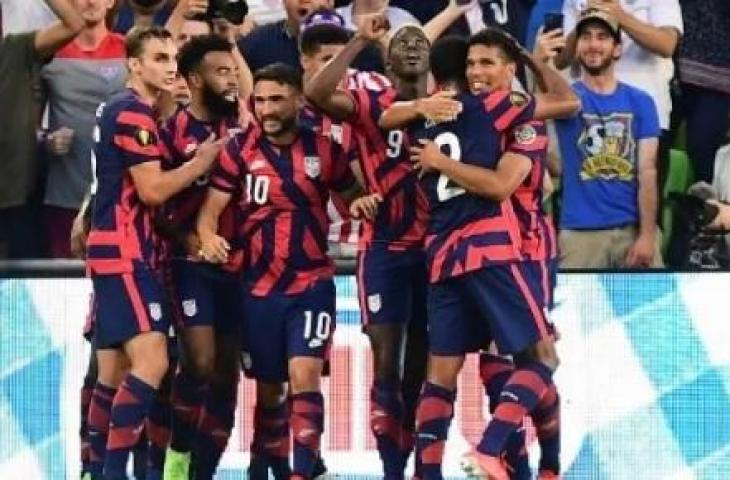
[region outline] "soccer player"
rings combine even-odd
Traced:
[[[509,436],[548,388],[552,370],[557,364],[550,329],[544,316],[540,284],[522,261],[520,230],[510,197],[532,170],[531,160],[523,152],[502,154],[503,133],[535,117],[572,114],[578,105],[567,84],[555,73],[536,66],[540,80],[550,88],[535,99],[517,92],[498,90],[483,96],[460,94],[457,98],[463,103],[463,112],[457,121],[437,124],[428,121],[421,135],[432,140],[412,149],[417,165],[426,173],[424,179],[430,205],[429,240],[427,246],[431,281],[428,304],[429,312],[430,368],[419,406],[419,423],[417,475],[427,478],[441,478],[441,461],[455,396],[456,379],[466,353],[480,347],[487,336],[495,339],[502,353],[517,353],[519,369],[509,379],[491,422],[475,454],[483,474],[489,478],[509,478],[499,458]],[[466,44],[457,42],[452,47],[435,49],[432,70],[441,88],[449,87],[461,91],[465,88]],[[498,37],[503,45],[519,53],[516,43],[500,32],[488,29],[487,34]],[[440,152],[443,146],[449,153],[449,157]],[[528,138],[530,145],[538,139]]]
[[[395,87],[380,85],[344,91],[339,85],[353,59],[369,44],[379,42],[388,32],[387,19],[381,14],[364,17],[357,35],[306,85],[307,96],[317,106],[336,119],[348,120],[358,132],[359,159],[368,192],[379,195],[383,202],[374,221],[364,223],[358,254],[358,290],[364,330],[370,340],[374,358],[374,381],[370,392],[371,426],[383,465],[384,477],[390,479],[403,478],[404,467],[412,449],[416,403],[426,366],[425,302],[426,276],[423,248],[427,209],[426,201],[408,159],[408,141],[402,129],[379,129],[378,122],[381,112],[396,100],[426,97],[429,42],[422,30],[414,26],[403,27],[393,34],[388,50],[389,77]]]
[[[252,455],[248,473],[251,480],[266,480],[270,469],[276,479],[288,479],[290,474],[289,461],[290,452],[289,419],[286,390],[287,384],[281,384],[276,389],[274,385],[259,382],[256,389],[257,394],[254,418],[254,432],[251,447]],[[299,37],[300,45],[300,61],[302,66],[304,84],[348,42],[350,35],[344,28],[344,21],[334,10],[317,10],[309,15],[303,20]],[[305,104],[299,111],[298,118],[299,124],[340,145],[348,157],[351,167],[354,167],[355,149],[352,128],[348,123],[335,121],[310,104]],[[350,217],[347,203],[335,192],[331,192],[327,208],[330,225],[328,240],[332,241],[334,219],[332,213],[336,204],[346,219]],[[353,70],[345,81],[361,81],[372,80],[372,76],[367,77]],[[312,476],[316,478],[325,472],[324,462],[320,459],[316,464]],[[341,234],[349,229],[341,221],[339,226]],[[380,81],[387,83],[387,79],[379,74],[373,74]]]
[[[245,245],[244,289],[242,330],[244,366],[260,387],[279,389],[284,382],[289,382],[291,404],[290,422],[294,440],[292,479],[310,479],[319,454],[324,417],[324,401],[320,386],[322,370],[333,332],[335,311],[334,266],[326,253],[327,216],[326,205],[330,190],[337,191],[350,202],[362,191],[349,168],[348,161],[342,149],[336,142],[298,124],[297,117],[303,101],[301,79],[294,68],[281,64],[275,64],[256,71],[254,78],[253,104],[256,121],[241,137],[231,141],[221,155],[211,183],[211,188],[198,219],[198,232],[201,243],[201,256],[210,262],[219,263],[228,261],[231,244],[217,233],[220,214],[232,200],[241,208],[242,223],[238,229],[239,241]],[[368,202],[371,207],[377,208],[376,202]]]
[[[181,363],[173,383],[173,426],[172,437],[165,463],[165,479],[188,479],[192,450],[194,479],[211,479],[233,428],[239,372],[237,322],[239,318],[239,284],[236,269],[241,266],[233,262],[223,268],[200,262],[198,257],[199,243],[195,229],[195,221],[208,189],[209,175],[205,174],[166,203],[161,227],[171,242],[171,277],[172,308],[182,351]],[[240,129],[238,115],[238,73],[232,52],[233,44],[217,36],[207,35],[192,38],[181,48],[178,58],[178,70],[187,81],[191,94],[190,105],[180,109],[166,122],[161,134],[166,153],[163,168],[167,170],[178,168],[194,157],[198,147],[211,137],[224,139]],[[233,209],[228,207],[223,216],[220,234],[229,239],[233,237],[235,218]]]
[[[106,452],[100,452],[104,460],[103,477],[112,480],[126,478],[126,464],[130,450],[138,441],[159,385],[168,368],[167,343],[169,319],[164,310],[165,300],[159,280],[157,240],[152,228],[155,208],[208,171],[222,147],[223,142],[206,142],[190,162],[174,170],[162,171],[159,136],[154,107],[160,92],[172,85],[176,71],[176,49],[170,33],[158,27],[136,29],[127,36],[126,45],[130,75],[128,89],[99,108],[93,160],[96,195],[93,206],[91,228],[87,242],[87,269],[92,280],[96,306],[94,337],[97,349],[98,377],[93,397],[114,400],[96,405],[93,400],[90,409],[98,408],[109,419],[106,432],[101,421],[99,429],[90,430],[90,436],[108,436]],[[92,478],[101,478],[101,472],[92,472]],[[126,375],[124,367],[128,363],[132,366]]]

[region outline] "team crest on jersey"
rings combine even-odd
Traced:
[[[154,135],[151,131],[144,128],[138,128],[135,134],[135,139],[140,146],[145,147],[156,144],[156,139]]]
[[[195,299],[187,299],[182,301],[183,313],[188,317],[194,317],[197,313],[197,305]]]
[[[527,104],[528,100],[527,96],[523,92],[514,91],[509,94],[509,100],[512,105],[518,107],[522,107]]]
[[[319,156],[304,156],[304,162],[305,172],[307,176],[313,179],[319,176],[321,172],[321,164]]]
[[[368,308],[371,313],[377,313],[381,310],[382,306],[382,300],[380,294],[373,294],[368,296],[367,300],[368,304]]]
[[[519,145],[528,145],[533,144],[537,137],[537,131],[532,125],[526,124],[515,129],[515,139]]]
[[[156,322],[162,319],[162,309],[160,304],[155,302],[153,303],[149,303],[148,306],[150,317]]]

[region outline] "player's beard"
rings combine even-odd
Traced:
[[[222,95],[212,90],[209,85],[204,84],[202,90],[202,101],[207,110],[214,116],[221,118],[235,118],[238,114],[239,106],[237,101],[229,101]]]

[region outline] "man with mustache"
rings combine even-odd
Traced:
[[[198,254],[199,244],[194,224],[208,188],[209,178],[207,174],[198,178],[193,184],[170,199],[165,206],[162,227],[171,243],[171,287],[174,317],[182,351],[180,367],[173,381],[173,423],[171,444],[165,462],[165,479],[187,479],[192,458],[195,479],[212,478],[233,426],[238,380],[237,350],[238,286],[236,271],[240,265],[233,262],[222,268],[199,262]],[[178,168],[194,157],[198,148],[209,138],[226,139],[239,129],[238,72],[232,53],[233,45],[219,36],[207,35],[193,38],[183,45],[178,58],[179,72],[187,81],[191,95],[190,103],[168,119],[160,135],[167,151],[164,167],[168,169]],[[220,234],[229,239],[233,237],[234,221],[232,207],[224,212]]]
[[[563,196],[559,240],[562,268],[641,268],[661,266],[660,240],[655,221],[657,208],[657,175],[656,162],[660,130],[655,103],[647,93],[617,80],[614,68],[622,51],[621,32],[615,19],[603,11],[591,8],[583,12],[576,28],[576,50],[582,69],[582,79],[574,84],[574,89],[581,99],[582,109],[577,118],[556,122],[562,160]]]
[[[350,170],[347,157],[339,144],[315,131],[300,125],[297,120],[303,101],[301,78],[297,71],[285,64],[273,64],[256,72],[254,79],[253,107],[256,124],[250,125],[244,134],[230,142],[220,157],[209,192],[198,219],[201,256],[212,263],[225,263],[229,258],[232,244],[217,233],[221,213],[232,200],[238,204],[242,221],[238,227],[238,241],[245,245],[244,290],[242,319],[243,361],[247,373],[269,389],[275,390],[284,382],[289,382],[291,412],[289,416],[294,444],[292,479],[310,480],[319,454],[324,418],[324,399],[321,392],[320,379],[334,329],[335,313],[334,264],[327,255],[327,217],[326,206],[330,189],[338,192],[350,203],[362,192]]]

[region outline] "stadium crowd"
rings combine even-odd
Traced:
[[[325,419],[322,389],[335,322],[334,258],[355,257],[362,324],[374,354],[369,419],[386,479],[402,479],[412,453],[415,479],[438,479],[465,354],[479,352],[480,374],[492,414],[481,440],[463,460],[467,473],[492,480],[530,478],[522,420],[531,416],[540,446],[539,479],[560,479],[560,395],[551,378],[559,363],[554,344],[558,334],[548,319],[557,266],[574,269],[719,268],[730,266],[724,234],[730,228],[730,181],[726,166],[730,95],[730,7],[721,0],[391,0],[258,0],[1,0],[0,75],[0,258],[84,258],[94,290],[86,333],[94,349],[82,390],[82,475],[89,480],[126,478],[129,454],[146,451],[137,478],[212,479],[232,430],[241,367],[257,384],[249,477],[315,479],[327,471],[319,447]]]

